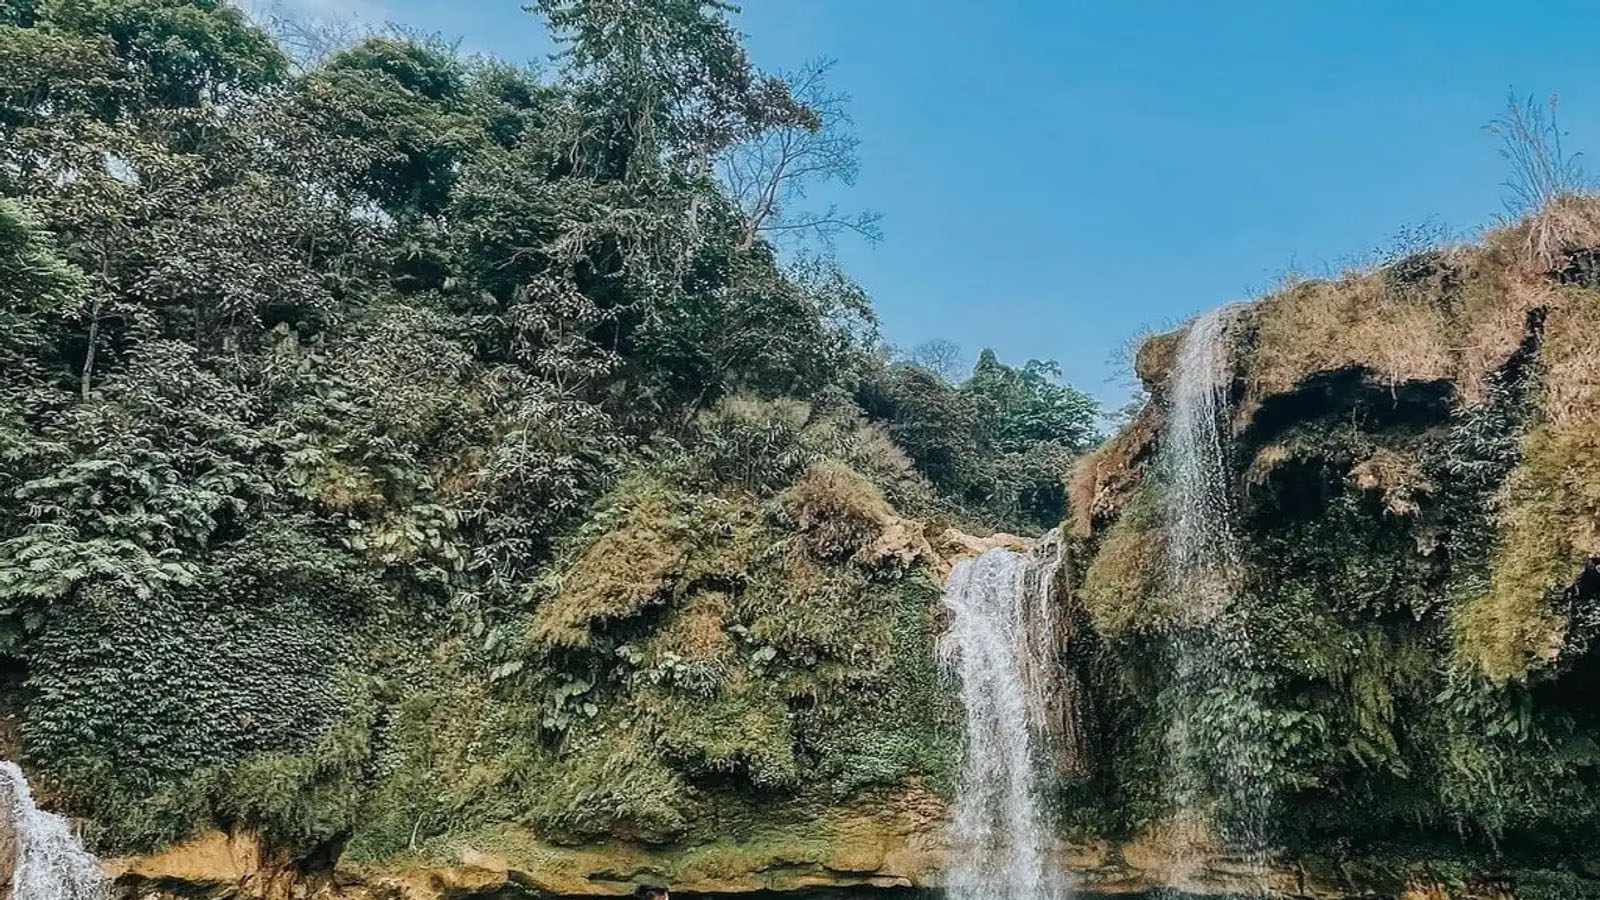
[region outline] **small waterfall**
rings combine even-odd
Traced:
[[[1219,832],[1225,846],[1214,848],[1260,872],[1266,860],[1267,825],[1272,801],[1266,778],[1266,747],[1250,668],[1253,657],[1248,633],[1227,615],[1241,582],[1241,551],[1235,528],[1236,505],[1227,457],[1232,371],[1226,336],[1238,307],[1225,305],[1196,319],[1183,337],[1169,381],[1170,404],[1162,460],[1168,477],[1167,532],[1168,581],[1177,625],[1172,635],[1173,690],[1178,702],[1166,740],[1172,764],[1168,789],[1175,812],[1174,849],[1190,869],[1199,865],[1206,823]],[[1212,800],[1225,800],[1229,811],[1221,822],[1209,811]]]
[[[1166,462],[1171,480],[1167,548],[1173,582],[1184,589],[1182,615],[1192,621],[1207,621],[1221,611],[1231,598],[1240,556],[1233,527],[1234,507],[1227,469],[1224,440],[1231,378],[1225,335],[1234,307],[1223,306],[1198,318],[1184,334],[1170,379],[1171,404],[1165,439]]]
[[[0,760],[0,802],[9,799],[9,809],[0,810],[0,815],[8,815],[15,830],[16,858],[11,887],[11,900],[100,900],[106,896],[107,888],[97,859],[85,850],[65,819],[40,809],[35,805],[30,788],[20,768],[13,762]]]
[[[952,824],[952,863],[947,874],[950,894],[957,900],[1053,900],[1067,895],[1067,883],[1051,857],[1052,839],[1040,809],[1039,775],[1045,761],[1042,744],[1064,736],[1068,749],[1078,746],[1078,721],[1069,697],[1063,698],[1058,657],[1060,634],[1052,585],[1062,556],[1059,537],[1052,531],[1028,554],[997,548],[954,565],[942,596],[953,617],[940,642],[941,654],[958,677],[965,714],[966,747]],[[1064,767],[1082,765],[1076,751],[1069,749]]]

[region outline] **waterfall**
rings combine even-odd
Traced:
[[[5,801],[9,793],[9,809],[0,808],[0,815],[9,816],[14,832],[16,860],[11,887],[11,900],[98,900],[106,896],[106,886],[98,861],[84,849],[65,819],[37,808],[21,768],[12,762],[0,760],[0,801]]]
[[[1061,556],[1059,538],[1053,531],[1027,553],[998,548],[955,564],[946,582],[943,598],[953,617],[940,642],[941,653],[958,678],[965,715],[965,753],[952,820],[952,862],[947,873],[949,893],[957,900],[1051,900],[1065,896],[1069,888],[1051,856],[1052,839],[1040,809],[1039,775],[1045,761],[1042,745],[1060,735],[1069,749],[1078,745],[1078,723],[1069,698],[1062,699],[1058,656],[1060,634],[1053,587]],[[1082,764],[1074,751],[1069,751],[1066,768]]]
[[[1248,632],[1227,614],[1240,584],[1241,554],[1235,527],[1236,506],[1228,460],[1229,405],[1233,372],[1226,340],[1237,306],[1223,306],[1196,319],[1183,336],[1169,381],[1170,406],[1164,439],[1163,462],[1168,481],[1166,526],[1168,581],[1176,625],[1172,635],[1174,711],[1166,742],[1171,760],[1168,790],[1175,814],[1175,851],[1192,869],[1206,851],[1198,840],[1206,820],[1225,842],[1219,849],[1260,873],[1264,866],[1267,825],[1272,799],[1267,784],[1266,734],[1256,708],[1258,683],[1249,672],[1253,657]],[[1211,801],[1225,801],[1229,810],[1221,822],[1208,811]]]
[[[1173,583],[1183,588],[1182,618],[1206,622],[1222,610],[1231,598],[1240,555],[1233,527],[1233,505],[1225,452],[1225,437],[1231,373],[1225,338],[1233,307],[1223,306],[1198,318],[1184,335],[1169,379],[1171,403],[1164,444],[1170,479],[1167,548]]]

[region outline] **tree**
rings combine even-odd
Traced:
[[[784,77],[790,96],[812,114],[798,121],[777,121],[727,150],[719,161],[720,174],[746,219],[740,247],[749,248],[759,237],[780,238],[802,242],[813,238],[829,244],[840,232],[850,231],[874,241],[880,237],[878,213],[847,214],[831,203],[819,210],[803,207],[809,189],[830,182],[853,185],[859,168],[858,153],[859,141],[849,130],[848,97],[827,87],[826,78],[834,62],[819,58]]]
[[[563,56],[582,103],[601,119],[590,142],[593,160],[609,171],[630,179],[656,172],[664,159],[699,174],[708,171],[718,155],[736,142],[781,123],[812,124],[816,114],[792,98],[784,82],[755,72],[726,17],[732,6],[719,0],[536,0],[527,9],[543,14],[553,35],[566,45]]]
[[[1095,424],[1098,413],[1097,404],[1085,393],[1062,383],[1059,365],[1053,361],[1029,360],[1020,370],[1000,363],[992,350],[985,349],[981,354],[972,376],[961,389],[976,399],[984,413],[985,441],[1003,452],[1021,451],[1044,442],[1059,442],[1075,453],[1086,452],[1098,439]]]
[[[907,361],[911,362],[939,375],[952,383],[957,382],[966,374],[963,369],[963,351],[959,345],[947,339],[933,339],[914,346],[906,355]]]
[[[118,75],[137,84],[142,103],[157,109],[175,109],[233,100],[278,82],[287,74],[287,59],[266,33],[252,25],[239,7],[221,0],[59,0],[46,6],[49,28],[94,41],[109,41],[120,64]],[[124,111],[146,112],[146,106],[125,107]]]
[[[993,351],[985,349],[969,377],[958,388],[926,366],[910,361],[889,365],[865,379],[857,398],[869,415],[886,423],[890,434],[929,479],[969,517],[996,527],[1044,529],[1058,524],[1066,506],[1062,480],[1075,458],[1098,443],[1098,406],[1090,397],[1061,382],[1056,363],[1031,360],[1019,370],[999,362]]]
[[[292,101],[299,107],[292,113],[306,140],[337,148],[342,174],[354,175],[352,188],[392,217],[401,218],[439,214],[449,200],[465,138],[463,98],[465,71],[449,47],[376,36],[334,53],[300,80]]]

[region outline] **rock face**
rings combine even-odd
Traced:
[[[1227,602],[1200,618],[1171,562],[1183,539],[1181,507],[1174,494],[1184,331],[1147,340],[1136,362],[1150,399],[1131,425],[1077,465],[1071,480],[1069,601],[1085,626],[1076,651],[1096,714],[1100,780],[1082,802],[1127,827],[1182,802],[1166,781],[1175,769],[1227,819],[1308,860],[1330,845],[1407,865],[1344,867],[1347,883],[1371,883],[1380,897],[1600,897],[1579,848],[1600,840],[1600,708],[1592,703],[1600,669],[1600,375],[1592,345],[1600,320],[1600,283],[1585,266],[1595,252],[1582,234],[1553,254],[1528,252],[1560,225],[1537,217],[1468,246],[1420,252],[1332,279],[1304,281],[1230,311],[1215,394],[1221,476],[1210,506],[1229,521],[1238,551],[1216,568]],[[1204,739],[1173,742],[1174,722],[1206,730]],[[1305,895],[1338,888],[1339,878],[1306,879]],[[1206,683],[1174,662],[1200,653]]]
[[[11,889],[18,851],[16,828],[13,812],[15,802],[10,785],[0,780],[0,900],[12,900]]]
[[[903,892],[941,889],[949,851],[942,843],[945,807],[935,794],[919,789],[878,797],[869,809],[828,812],[804,829],[759,828],[737,840],[731,837],[685,846],[652,846],[626,841],[604,841],[575,846],[553,845],[521,827],[502,826],[456,845],[447,856],[400,858],[377,863],[341,862],[329,869],[311,870],[271,850],[254,834],[213,831],[153,855],[110,860],[105,864],[119,900],[434,900],[621,897],[642,881],[667,881],[678,894],[726,897],[815,896],[819,894],[898,896]],[[1449,883],[1405,865],[1315,857],[1255,869],[1217,852],[1213,838],[1157,828],[1121,841],[1058,842],[1053,853],[1062,870],[1070,872],[1079,897],[1135,897],[1166,886],[1196,897],[1257,896],[1317,900],[1388,898],[1395,900],[1511,900],[1505,884],[1491,880]]]
[[[889,897],[901,891],[939,889],[946,859],[936,835],[902,814],[835,820],[812,836],[758,836],[749,842],[720,841],[693,847],[664,849],[619,842],[565,848],[544,843],[522,830],[507,829],[485,838],[484,847],[461,845],[452,859],[395,861],[379,865],[343,865],[330,872],[300,873],[274,865],[254,837],[213,832],[156,855],[109,861],[118,897],[141,900],[460,900],[464,898],[595,898],[624,896],[641,880],[667,880],[678,894],[724,897],[871,893]],[[1377,897],[1398,900],[1511,900],[1507,885],[1490,880],[1454,885],[1397,867],[1376,867],[1315,858],[1259,871],[1221,857],[1198,858],[1177,851],[1158,833],[1120,842],[1060,843],[1055,851],[1059,866],[1073,875],[1079,897],[1134,897],[1166,886],[1196,897],[1258,896],[1318,900]]]

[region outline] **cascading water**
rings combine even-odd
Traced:
[[[1260,874],[1265,862],[1266,832],[1271,800],[1266,777],[1265,742],[1255,710],[1249,634],[1227,615],[1240,583],[1241,552],[1234,526],[1236,507],[1229,475],[1227,433],[1232,375],[1227,338],[1237,307],[1225,306],[1199,317],[1184,334],[1169,381],[1170,406],[1164,440],[1164,466],[1168,478],[1167,527],[1168,582],[1177,623],[1172,636],[1174,710],[1167,741],[1171,764],[1168,791],[1174,807],[1178,856],[1204,852],[1188,829],[1208,822],[1225,840],[1221,849]],[[1209,812],[1216,800],[1224,801],[1228,810],[1219,822]],[[1198,866],[1198,858],[1188,858],[1186,868]]]
[[[37,808],[21,768],[12,762],[0,760],[0,801],[9,796],[9,809],[0,809],[0,815],[9,815],[14,831],[16,859],[11,888],[11,900],[101,900],[107,895],[106,886],[98,861],[84,849],[65,819]]]
[[[1225,338],[1233,307],[1224,306],[1199,317],[1184,334],[1170,379],[1170,410],[1164,444],[1171,484],[1169,490],[1168,554],[1173,583],[1184,591],[1182,611],[1186,620],[1203,622],[1213,619],[1230,601],[1240,553],[1233,527],[1233,504],[1226,463],[1224,432],[1231,375]]]
[[[965,754],[952,821],[952,863],[947,874],[949,891],[956,900],[1049,900],[1065,896],[1069,887],[1050,855],[1052,841],[1040,808],[1039,777],[1045,758],[1043,742],[1059,734],[1068,748],[1076,747],[1078,728],[1070,698],[1062,699],[1057,655],[1059,636],[1053,591],[1054,575],[1062,557],[1058,537],[1052,532],[1029,553],[997,548],[956,564],[947,579],[943,598],[953,617],[941,641],[941,652],[958,677],[965,714]],[[1069,751],[1066,767],[1079,765],[1075,753]]]

